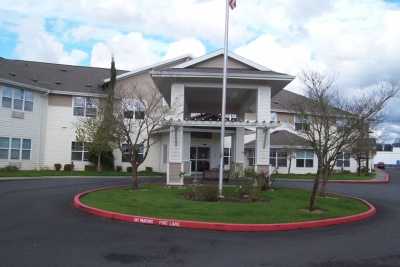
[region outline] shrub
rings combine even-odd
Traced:
[[[126,172],[131,173],[132,173],[133,170],[131,166],[130,166],[126,168]]]
[[[258,185],[254,185],[256,181],[252,180],[246,180],[242,182],[238,189],[239,198],[242,199],[247,199],[254,202],[255,201],[257,201],[261,199],[261,196],[262,186]]]
[[[59,163],[55,163],[57,164],[54,164],[54,168],[56,171],[60,171],[62,167],[63,166]]]
[[[8,166],[1,168],[0,167],[0,171],[10,172],[17,171],[20,169],[16,166],[12,165],[8,165]]]
[[[116,166],[115,170],[118,172],[121,172],[122,170],[122,166]]]
[[[65,164],[64,167],[64,171],[73,171],[74,167],[75,166],[71,163],[72,164]]]
[[[244,173],[245,175],[245,177],[252,178],[252,177],[256,177],[257,175],[257,174],[254,168],[246,168]]]
[[[89,172],[97,171],[97,170],[96,166],[92,165],[85,165],[85,171],[91,171]]]
[[[210,185],[198,185],[196,186],[192,186],[190,190],[191,191],[186,192],[185,194],[185,198],[188,199],[196,201],[201,201],[214,202],[218,201],[218,189],[216,186]]]
[[[103,170],[113,170],[114,168],[114,157],[112,151],[108,151],[110,152],[104,152],[101,157],[101,165]],[[90,151],[89,152],[89,162],[93,165],[97,166],[97,155]]]
[[[153,168],[151,167],[145,167],[145,172],[151,172],[149,173],[153,172]]]

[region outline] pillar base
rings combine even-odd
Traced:
[[[168,162],[167,179],[167,185],[184,185],[184,174],[182,170],[183,170],[183,163],[174,163],[170,162],[169,164]]]
[[[244,177],[244,163],[232,163],[230,170],[230,178],[240,178]]]
[[[262,173],[266,175],[267,176],[271,175],[270,174],[270,165],[257,165],[256,168],[256,172],[260,174]]]

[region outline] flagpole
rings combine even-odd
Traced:
[[[226,0],[225,28],[224,51],[224,56],[223,77],[222,100],[221,123],[221,141],[220,139],[221,146],[220,157],[219,180],[219,197],[223,199],[223,189],[224,167],[224,146],[225,128],[225,124],[226,102],[226,96],[227,78],[227,74],[228,52],[228,43],[229,21],[229,0]]]

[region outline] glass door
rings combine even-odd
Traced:
[[[209,160],[210,156],[210,148],[208,147],[191,147],[190,152],[191,168],[192,172],[202,172],[206,170],[209,170],[210,166]]]

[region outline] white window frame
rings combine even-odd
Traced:
[[[296,152],[296,168],[313,168],[314,166],[314,152],[310,150],[299,150],[297,151]],[[298,166],[297,160],[303,160],[303,164],[302,166]],[[312,160],[312,166],[307,166],[307,160]],[[299,153],[304,153],[304,155],[303,157],[299,156],[301,154]]]
[[[6,150],[7,152],[7,157],[5,158],[1,158],[0,160],[9,160],[10,156],[10,150],[11,142],[9,137],[0,137],[8,140],[8,144],[7,147],[3,146],[5,147],[0,147],[0,150]]]
[[[224,165],[226,166],[230,166],[231,162],[232,155],[231,152],[232,154],[232,149],[230,148],[224,148]],[[229,152],[227,154],[229,155],[225,155],[226,150],[227,151]],[[227,159],[227,163],[225,163],[225,159]]]
[[[136,99],[125,99],[124,102],[126,102],[122,104],[124,116],[125,119],[134,119],[136,120],[143,119],[145,115],[145,109],[144,104],[140,101]],[[129,114],[129,116],[126,116],[126,114]]]
[[[89,161],[88,157],[86,160],[85,155],[87,154],[88,156],[89,151],[87,147],[88,146],[87,143],[83,142],[73,141],[71,143],[71,161],[87,162]],[[82,148],[80,149],[73,149],[73,143],[80,143],[82,144]],[[81,155],[80,159],[73,159],[72,155],[74,154],[72,153],[81,153]]]
[[[1,107],[4,108],[10,109],[15,111],[26,112],[33,112],[34,100],[34,95],[32,91],[30,90],[8,86],[1,86]],[[5,106],[3,102],[3,98],[7,98],[11,100],[11,102],[10,107]],[[16,109],[15,106],[15,101],[18,100],[22,100],[21,109]],[[22,99],[18,99],[14,96],[16,96],[17,89],[22,91]],[[6,89],[11,91],[11,97],[9,96],[5,96]],[[32,109],[27,109],[27,103],[31,103]],[[31,98],[27,100],[27,94],[30,94]]]
[[[76,96],[74,97],[73,98],[73,102],[72,106],[73,108],[73,115],[79,117],[89,117],[94,118],[97,116],[98,108],[98,99],[93,97]],[[83,113],[82,115],[76,114],[75,113],[75,108],[81,108],[83,109]],[[96,110],[94,116],[90,115],[88,115],[88,109],[89,109],[92,108]],[[82,99],[83,101],[83,105],[76,105],[77,99]],[[90,103],[94,106],[92,107],[90,107],[88,102],[92,101],[94,102]]]
[[[270,121],[276,123],[278,122],[278,113],[276,112],[271,112],[271,117]]]
[[[121,162],[131,162],[128,160],[124,159],[124,155],[127,154],[128,154],[129,157],[130,155],[130,153],[128,149],[127,152],[123,152],[126,150],[124,150],[124,146],[127,146],[129,149],[129,145],[126,143],[124,144],[122,144],[122,149]],[[144,145],[142,144],[137,145],[139,146],[139,152],[137,154],[139,157],[140,155],[143,160],[144,154]]]
[[[7,158],[3,159],[0,159],[1,160],[23,161],[29,161],[31,160],[32,146],[32,139],[26,138],[6,137],[0,137],[8,139],[8,148],[4,147],[0,148],[2,150],[7,150]],[[19,145],[17,149],[17,147],[13,147],[12,144],[13,140],[19,140]],[[30,144],[29,148],[24,148],[23,144],[25,140],[29,140],[29,144]],[[12,158],[12,151],[18,151],[18,158]],[[23,152],[25,151],[29,151],[29,157],[27,158],[23,158]]]
[[[273,160],[275,161],[275,165],[272,167],[279,168],[287,168],[288,164],[288,152],[284,150],[280,149],[270,149],[270,165],[274,165],[271,162],[271,160]],[[286,165],[279,166],[279,160],[284,160],[286,161]],[[281,156],[278,155],[281,153],[286,153],[286,155],[285,157]]]
[[[255,148],[251,147],[247,148],[245,148],[245,153],[247,158],[248,166],[255,166],[256,162],[256,155]]]
[[[305,125],[308,125],[309,119],[307,117],[303,117],[299,115],[295,114],[297,115],[294,115],[294,127],[296,131],[303,131],[305,129]],[[296,124],[300,124],[302,126],[298,129],[297,129]]]
[[[350,168],[351,164],[351,154],[348,152],[339,152],[337,156],[336,165],[336,167],[341,168]],[[345,166],[345,162],[348,162],[348,166]],[[343,162],[341,163],[343,164],[339,164],[339,161]],[[346,157],[347,156],[349,157]]]

